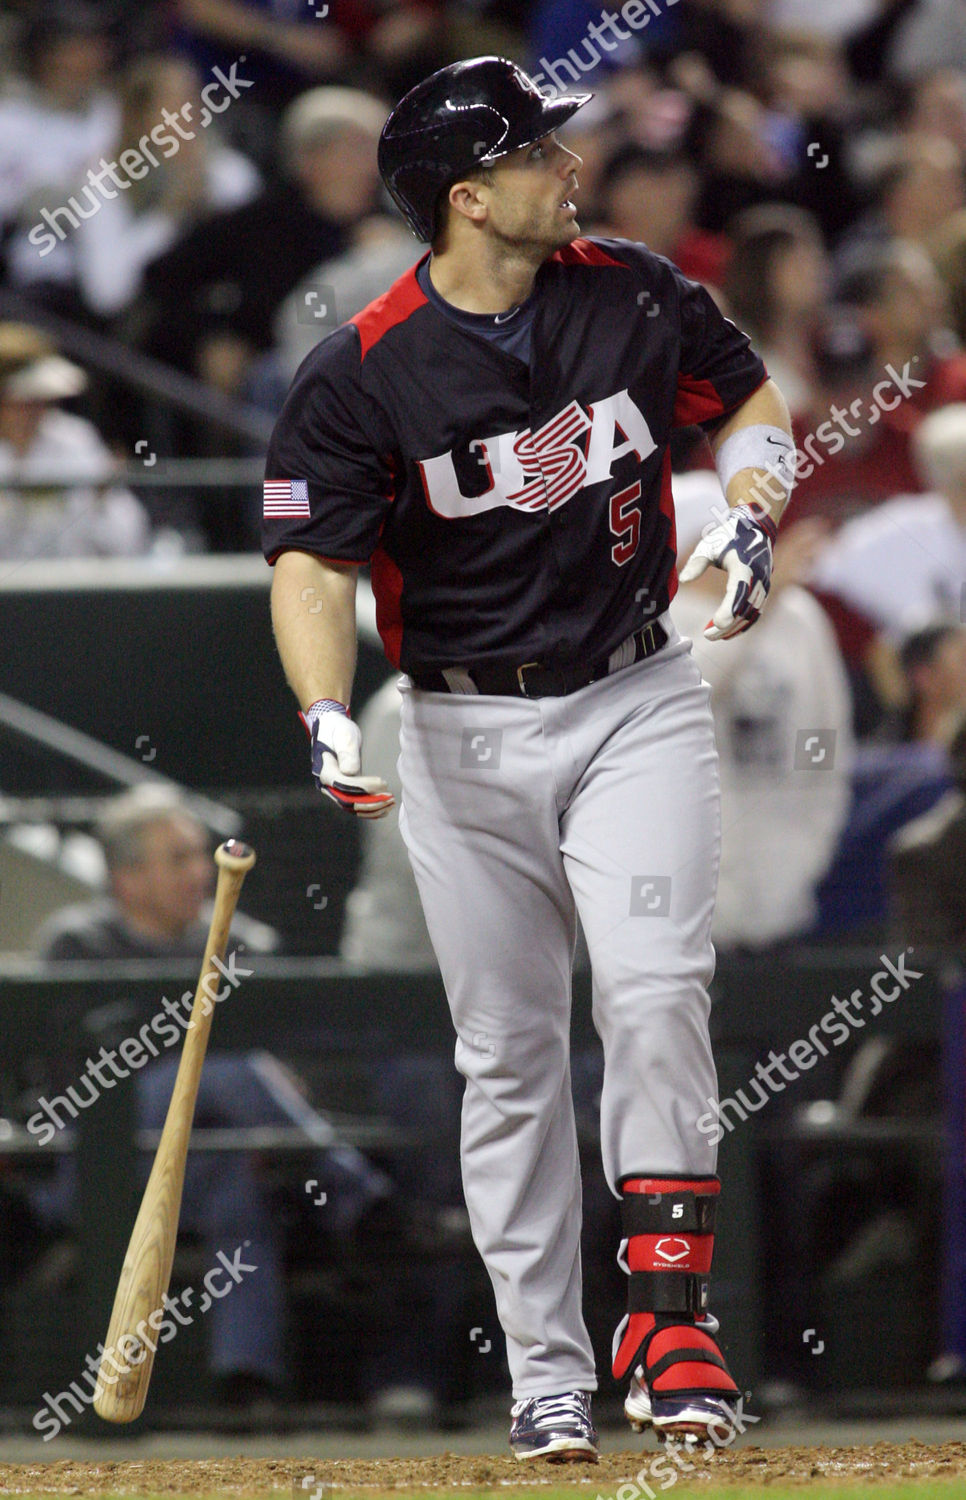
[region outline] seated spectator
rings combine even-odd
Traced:
[[[693,57],[685,55],[672,63],[672,75],[694,98],[698,109],[690,137],[699,146],[703,183],[698,218],[703,227],[728,233],[734,215],[755,206],[782,201],[809,211],[830,241],[839,235],[855,210],[856,195],[847,162],[846,116],[848,101],[847,76],[838,47],[814,34],[780,35],[766,27],[749,25],[746,14],[746,36],[753,44],[753,66],[743,87],[720,87],[711,69],[720,74],[721,60],[706,51],[697,68]]]
[[[905,11],[890,54],[889,71],[903,78],[916,78],[926,71],[946,67],[966,69],[966,14],[958,0],[930,0],[930,3],[903,7]]]
[[[198,376],[230,395],[239,394],[255,356],[271,348],[273,320],[279,306],[300,280],[320,265],[343,254],[352,242],[353,231],[375,208],[380,190],[375,148],[387,111],[379,101],[356,90],[321,87],[297,98],[282,119],[281,146],[284,181],[268,186],[252,202],[211,217],[194,227],[146,270],[145,283],[152,310],[151,329],[146,341],[151,353]]]
[[[833,308],[816,335],[815,363],[818,384],[810,410],[796,415],[793,430],[799,454],[794,504],[797,519],[818,516],[836,525],[894,495],[900,481],[912,491],[921,487],[911,456],[909,430],[891,419],[917,389],[916,365],[887,372],[877,365],[872,337],[854,311]]]
[[[837,248],[836,261],[841,276],[860,269],[870,251],[896,241],[913,241],[926,251],[948,217],[964,206],[964,165],[962,152],[952,141],[942,135],[908,134],[892,142],[885,165],[881,166],[872,190],[872,208],[852,225]]]
[[[726,237],[698,229],[693,217],[701,179],[696,167],[682,149],[651,150],[629,143],[613,154],[604,166],[599,193],[599,205],[603,224],[599,232],[644,243],[649,249],[672,260],[687,277],[720,287],[730,249]]]
[[[707,575],[679,589],[670,609],[677,628],[692,639],[695,658],[710,688],[720,766],[722,809],[722,843],[718,898],[712,936],[719,948],[761,949],[808,932],[817,912],[815,888],[830,864],[847,814],[852,750],[850,695],[833,631],[820,606],[802,585],[821,535],[819,523],[788,523],[779,533],[770,599],[755,629],[727,642],[709,642],[702,636],[715,598],[715,580]],[[678,554],[686,556],[723,501],[716,476],[695,473],[679,476],[673,481]]]
[[[241,108],[243,117],[257,112],[272,118],[306,87],[322,82],[337,82],[363,70],[380,79],[393,99],[399,97],[426,75],[457,57],[492,52],[515,53],[504,46],[512,11],[503,22],[479,17],[478,8],[452,7],[448,11],[435,0],[353,0],[352,4],[295,3],[291,0],[176,0],[172,8],[176,22],[173,43],[207,74],[215,65],[226,69],[244,53],[246,67],[256,86]],[[447,33],[448,24],[457,32],[454,40]]]
[[[914,375],[917,382],[892,411],[883,411],[883,420],[898,432],[911,433],[927,413],[949,403],[966,400],[966,356],[956,346],[949,327],[951,316],[944,288],[932,260],[921,247],[909,241],[896,241],[872,250],[861,266],[842,279],[837,293],[841,304],[854,310],[872,340],[876,368],[886,374],[890,369]],[[906,483],[902,474],[896,474],[896,491]]]
[[[790,180],[779,194],[810,214],[828,243],[834,244],[856,215],[860,200],[852,171],[850,129],[855,110],[848,68],[841,41],[821,32],[818,26],[785,27],[772,14],[758,44],[763,76],[757,86],[768,107],[764,123],[764,133],[785,164]]]
[[[899,726],[901,743],[863,746],[856,758],[852,805],[835,860],[819,891],[820,919],[817,930],[820,936],[878,940],[885,932],[887,916],[886,858],[890,842],[901,829],[936,808],[952,787],[948,746],[966,710],[966,626],[941,620],[908,636],[898,654],[907,704]]]
[[[112,51],[106,22],[97,7],[82,0],[36,6],[25,27],[22,49],[23,76],[11,78],[0,101],[0,232],[29,212],[31,223],[45,206],[51,214],[69,193],[75,191],[87,165],[108,151],[117,131],[119,110],[107,80]]]
[[[948,217],[932,239],[930,245],[931,257],[942,279],[949,309],[950,326],[959,346],[966,344],[966,209],[961,209]]]
[[[341,14],[334,13],[336,7],[282,6],[261,0],[175,0],[172,10],[175,23],[174,46],[206,75],[217,65],[226,70],[245,53],[246,72],[256,86],[256,92],[271,110],[278,111],[306,86],[338,77],[346,69],[350,54]]]
[[[422,249],[402,223],[377,213],[362,222],[354,232],[352,245],[340,256],[321,265],[294,289],[278,310],[274,326],[277,349],[272,357],[276,391],[272,406],[277,411],[302,360],[324,336],[362,310],[418,260]]]
[[[811,583],[823,595],[833,596],[865,625],[866,643],[874,630],[895,643],[913,629],[943,612],[956,619],[961,615],[966,574],[966,403],[956,403],[928,415],[918,427],[913,441],[916,461],[930,491],[923,495],[900,495],[849,522],[832,538],[816,564]]]
[[[52,342],[36,329],[26,324],[0,323],[0,558],[24,560],[40,557],[126,556],[145,553],[150,541],[147,515],[130,491],[110,481],[116,463],[93,425],[84,418],[59,409],[57,401],[78,396],[87,384],[83,370],[58,355]],[[38,485],[27,488],[3,488],[5,481],[38,479]]]
[[[201,914],[213,872],[206,832],[176,796],[149,786],[116,798],[98,826],[110,883],[110,897],[47,919],[36,936],[37,951],[49,961],[201,957],[208,931]],[[210,1315],[210,1367],[223,1397],[235,1404],[277,1391],[285,1383],[284,1342],[285,1301],[282,1230],[252,1158],[245,1153],[189,1155],[182,1205],[181,1228],[202,1236],[210,1260],[245,1243],[258,1271],[237,1284],[232,1296],[213,1304]],[[223,1128],[297,1124],[320,1148],[304,1167],[327,1194],[326,1215],[335,1239],[364,1233],[365,1219],[391,1197],[389,1181],[355,1149],[334,1144],[332,1127],[309,1104],[291,1074],[267,1051],[243,1055],[212,1053],[201,1074],[196,1114],[199,1124]],[[139,1127],[156,1130],[163,1125],[179,1058],[162,1056],[136,1074]],[[75,1163],[73,1156],[63,1158],[52,1181],[35,1186],[31,1200],[46,1224],[71,1223],[76,1193]],[[260,926],[235,917],[233,935],[258,940]]]
[[[950,739],[949,754],[954,787],[925,815],[906,823],[891,840],[888,847],[889,926],[897,939],[905,944],[947,946],[966,952],[966,881],[962,878],[966,865],[966,717],[961,716]],[[966,646],[960,643],[960,656],[966,656]],[[960,1352],[966,1362],[966,1339]]]
[[[198,958],[204,951],[210,913],[207,904],[213,877],[210,841],[204,828],[174,793],[146,785],[118,798],[102,818],[97,832],[104,855],[110,894],[100,899],[65,908],[45,921],[34,942],[45,958],[60,961],[106,961],[142,958]],[[277,940],[272,930],[237,913],[232,926],[236,936],[243,935],[248,948],[255,951],[271,949]]]
[[[828,286],[828,265],[818,225],[806,212],[785,204],[766,204],[738,215],[731,225],[732,253],[723,285],[729,315],[751,338],[784,395],[794,418],[808,411],[814,400],[817,380],[813,339],[825,304]]]
[[[961,152],[966,154],[966,71],[944,63],[931,70],[920,74],[912,83],[909,104],[903,119],[903,127],[910,135],[932,135],[946,138]]]
[[[899,723],[899,737],[902,741],[930,744],[945,748],[951,743],[966,708],[966,626],[946,617],[915,631],[902,642],[898,657],[906,689],[906,699]]]
[[[219,143],[216,126],[205,127],[206,108],[200,97],[200,79],[189,65],[163,55],[147,55],[129,66],[118,85],[121,114],[117,135],[103,155],[116,166],[121,190],[107,182],[93,196],[61,241],[48,229],[43,244],[35,232],[15,239],[8,253],[15,281],[24,288],[41,281],[53,281],[78,298],[80,315],[112,319],[130,307],[140,291],[144,267],[164,252],[189,226],[214,211],[231,209],[251,199],[260,185],[257,170],[245,157]],[[176,123],[161,129],[169,118]],[[85,165],[96,169],[97,159]]]

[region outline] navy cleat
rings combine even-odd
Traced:
[[[540,1396],[519,1401],[511,1409],[510,1447],[516,1458],[522,1461],[544,1457],[552,1462],[597,1462],[599,1457],[598,1438],[591,1416],[591,1396],[588,1392],[576,1391],[553,1396]]]
[[[663,1396],[648,1390],[642,1367],[638,1366],[632,1379],[624,1410],[632,1428],[639,1432],[651,1426],[659,1438],[709,1439],[717,1446],[726,1446],[732,1442],[738,1430],[736,1413],[726,1399],[712,1392],[697,1392],[686,1395],[676,1392]]]

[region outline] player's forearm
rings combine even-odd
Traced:
[[[790,415],[784,397],[775,383],[769,379],[752,394],[718,429],[710,442],[717,461],[728,440],[743,429],[764,428],[783,432],[793,446]],[[787,481],[768,468],[753,466],[740,468],[729,476],[724,487],[729,506],[754,503],[764,508],[777,525],[790,493],[790,475]],[[775,457],[781,457],[780,447],[775,443]],[[767,448],[763,448],[763,462],[767,461]]]
[[[272,618],[277,648],[288,680],[303,710],[322,699],[331,699],[349,705],[356,660],[356,624],[355,603],[357,567],[325,562],[307,553],[285,551],[276,562],[271,595]]]

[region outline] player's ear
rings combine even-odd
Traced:
[[[472,178],[457,181],[449,188],[448,199],[452,214],[458,214],[471,221],[478,223],[486,219],[488,210],[485,198],[486,184],[478,179]]]

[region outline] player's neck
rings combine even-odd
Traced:
[[[458,244],[432,254],[429,265],[429,275],[435,290],[453,306],[467,312],[496,314],[507,311],[525,301],[532,293],[535,277],[544,256],[536,257],[522,253],[509,255],[484,247],[481,255],[479,247],[473,246],[471,253],[465,253]]]

